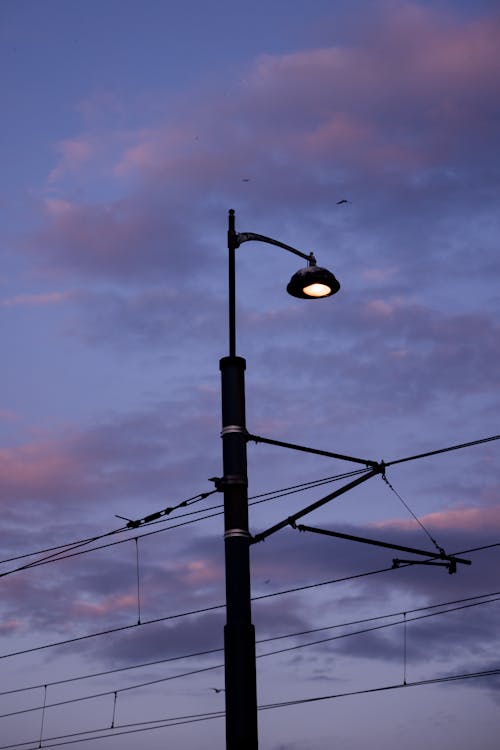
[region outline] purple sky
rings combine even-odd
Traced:
[[[334,272],[342,285],[338,296],[315,303],[290,298],[284,287],[302,262],[264,243],[245,243],[237,254],[238,353],[247,359],[247,427],[253,434],[374,460],[391,460],[499,434],[500,18],[497,2],[372,0],[147,1],[129,0],[3,0],[0,6],[0,66],[3,78],[0,195],[0,308],[3,357],[0,410],[1,574],[44,556],[19,557],[120,529],[118,516],[136,519],[213,489],[209,477],[221,475],[219,358],[227,354],[227,210],[235,208],[237,230],[269,235],[309,253]],[[258,701],[262,705],[349,693],[353,695],[260,712],[261,750],[399,749],[492,750],[498,747],[500,679],[494,676],[367,693],[372,689],[500,668],[499,653],[500,441],[389,467],[387,478],[399,496],[378,476],[304,519],[302,523],[434,551],[434,543],[473,562],[450,577],[443,568],[416,566],[386,572],[397,552],[285,529],[252,548],[253,595],[254,615],[257,641],[292,634],[257,645],[258,655],[308,643],[312,645],[258,659]],[[221,648],[224,611],[224,580],[220,493],[173,512],[168,521],[100,540],[124,543],[1,577],[0,613],[0,748],[70,745],[86,748],[224,747],[224,722],[220,718],[151,730],[150,721],[221,711],[224,703],[220,652],[125,670],[120,668]],[[357,469],[351,464],[268,446],[249,444],[250,497]],[[251,531],[256,534],[333,490],[330,483],[252,506]],[[121,631],[42,649],[38,647],[122,627]],[[36,711],[26,710],[83,696],[97,697]],[[472,596],[475,606],[439,615],[439,604],[460,608]],[[202,613],[146,623],[197,609]],[[57,682],[119,669],[83,680]]]

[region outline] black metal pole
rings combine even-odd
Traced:
[[[235,251],[238,245],[237,236],[235,229],[235,213],[233,209],[229,210],[228,225],[228,235],[227,239],[228,245],[228,259],[229,281],[228,287],[229,301],[229,356],[234,357],[236,354],[236,322],[235,299],[236,290],[235,271]]]
[[[228,246],[229,252],[229,356],[220,359],[222,406],[223,476],[225,539],[226,617],[224,633],[225,668],[226,728],[226,750],[258,750],[255,641],[255,631],[251,619],[250,565],[250,538],[248,520],[247,442],[245,416],[245,386],[244,382],[245,360],[236,356],[235,324],[235,252],[237,241],[234,226],[234,211],[229,212]]]

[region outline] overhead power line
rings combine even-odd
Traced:
[[[49,748],[114,737],[194,723],[224,717],[225,711],[220,711],[183,715],[147,721],[122,724],[113,727],[89,730],[51,737],[43,738],[43,748]],[[500,675],[500,666],[473,672],[454,674],[414,681],[396,683],[351,691],[347,691],[319,696],[310,696],[296,699],[265,704],[258,706],[258,710],[271,710],[344,698],[365,695],[436,684],[441,684],[470,679],[482,679]],[[0,746],[0,750],[14,750],[38,743],[37,739],[31,741]]]
[[[144,621],[99,631],[85,635],[13,652],[0,654],[0,659],[8,658],[54,647],[66,645],[85,640],[128,630],[184,617],[202,614],[224,608],[226,604],[217,604],[211,606],[165,616]],[[406,568],[407,565],[403,564],[396,568],[392,566],[319,582],[294,587],[252,597],[252,601],[259,601],[279,596],[325,586],[359,579]],[[489,549],[500,546],[500,542],[464,550],[455,554],[468,554],[480,550]]]
[[[257,655],[257,659],[278,655],[331,642],[390,628],[405,626],[409,623],[439,616],[445,614],[500,601],[500,596],[486,601],[463,603],[459,606],[452,607],[435,612],[429,612],[412,617],[407,617],[408,612],[392,614],[368,619],[364,622],[404,616],[404,620],[398,620],[336,635],[305,643],[296,644]],[[42,706],[37,706],[16,710],[0,715],[0,719],[80,702],[102,697],[115,695],[115,701],[117,694],[158,684],[223,668],[225,663],[222,663],[163,677],[157,678],[120,688],[115,688],[75,698],[62,700],[52,703],[46,703]],[[296,637],[305,633],[300,633],[266,639],[255,643],[267,642],[284,638]],[[348,626],[343,624],[312,630],[309,634],[323,630],[335,629]],[[44,684],[37,687],[44,687],[46,692],[48,684]],[[61,680],[51,685],[61,684]],[[9,692],[22,692],[18,690]]]
[[[397,689],[458,681],[465,679],[481,678],[494,676],[500,674],[500,667],[493,668],[467,673],[463,673],[448,675],[403,683],[396,683],[388,685],[358,690],[299,699],[280,702],[259,706],[260,710],[288,707],[352,696],[388,691]]]
[[[451,611],[455,611],[473,606],[478,606],[499,601],[500,590],[469,597],[441,602],[401,611],[397,611],[355,620],[327,625],[310,629],[282,634],[256,640],[256,644],[260,644],[307,635],[320,632],[374,622],[386,619],[390,619],[453,605],[465,605],[463,606],[454,606],[453,609],[439,611],[437,615]],[[55,686],[109,675],[132,670],[150,667],[182,660],[211,655],[222,652],[224,648],[215,648],[173,656],[132,665],[128,665],[58,680],[48,681],[15,689],[0,691],[1,696],[30,691],[46,687]],[[400,625],[400,621],[389,624]]]
[[[218,492],[217,487],[216,489],[206,492],[198,494],[182,501],[173,506],[169,506],[139,519],[133,520],[125,518],[121,516],[115,516],[123,520],[127,520],[126,529],[135,529],[141,526],[149,524],[151,522],[167,516],[176,510],[182,507],[186,507],[199,502],[217,492]]]
[[[131,527],[125,526],[98,535],[27,553],[0,560],[0,565],[18,560],[24,559],[49,552],[54,552],[54,554],[40,559],[34,560],[24,565],[0,573],[0,578],[41,565],[71,558],[128,542],[132,539],[140,539],[187,525],[212,518],[223,514],[223,505],[219,504],[211,507],[179,514],[175,519],[180,519],[204,513],[203,516],[165,527],[104,544],[86,549],[77,549],[107,537],[126,532],[129,532]],[[256,505],[336,481],[364,472],[365,470],[352,471],[274,490],[252,496],[249,505]],[[166,523],[170,518],[162,518],[158,520],[152,520],[147,522],[148,527]],[[188,501],[181,501],[175,508],[183,507]],[[217,490],[204,494],[208,495],[218,491]],[[208,513],[213,510],[221,512]]]
[[[142,621],[141,623],[136,622],[132,624],[110,628],[105,630],[50,643],[0,655],[0,659],[22,655],[59,646],[69,645],[96,637],[108,635],[149,625],[189,616],[202,614],[224,608],[226,604],[217,604],[211,606]],[[340,583],[395,570],[392,566],[384,568],[317,583],[299,586],[279,591],[252,597],[252,601],[259,601],[277,596],[306,590],[336,583]]]
[[[88,544],[108,536],[128,531],[132,528],[127,525],[117,529],[84,539],[78,540],[32,552],[0,560],[0,565],[17,560],[59,550],[63,552],[69,548],[74,548]],[[500,439],[500,435],[496,435],[463,443],[394,460],[387,462],[383,462],[383,466],[387,467],[414,460],[477,445],[482,444]],[[287,488],[257,495],[250,499],[258,498],[273,495],[277,497],[293,494],[294,491],[299,491],[333,481],[364,473],[367,468],[356,471],[348,472],[323,479],[297,485]],[[306,448],[299,446],[292,446],[292,444],[283,443],[256,436],[250,435],[249,439],[256,440],[263,442],[289,447],[338,458],[350,458],[329,452]],[[151,516],[165,515],[175,509],[186,505],[196,498],[202,499],[218,490],[214,490],[208,493],[202,493],[186,500],[181,501],[173,508],[168,507],[162,511],[151,514]],[[24,566],[0,574],[1,577],[20,570],[24,569]],[[151,520],[147,525],[154,525],[157,523],[163,523],[166,519],[161,519]],[[366,465],[378,466],[377,462],[371,461],[360,460],[358,460]],[[50,562],[60,559],[66,559],[62,556],[55,557],[52,561],[52,555],[45,562]],[[26,565],[26,567],[33,567],[44,562],[43,560]],[[193,511],[190,513],[182,514],[177,518],[181,518],[194,513],[200,513],[204,511]],[[204,510],[209,511],[221,508],[223,506],[220,505]],[[168,526],[165,530],[176,527],[174,526]],[[87,551],[103,548],[100,546]],[[129,539],[116,542],[121,543]],[[206,516],[207,519],[214,516]],[[82,550],[82,555],[86,552]],[[146,534],[140,536],[146,536]]]
[[[217,604],[206,607],[142,621],[141,623],[130,624],[71,638],[0,655],[0,659],[22,655],[54,647],[68,645],[85,640],[128,630],[135,628],[190,616],[202,614],[224,608],[226,604]],[[392,566],[320,582],[298,586],[252,597],[252,601],[260,601],[278,596],[312,589],[325,586],[359,579],[397,570],[401,570],[408,566],[403,564],[396,569]],[[477,549],[490,548],[500,546],[500,542]],[[462,550],[458,554],[472,553],[476,549]]]
[[[447,447],[410,456],[394,460],[388,462],[384,462],[386,467],[406,462],[436,455],[473,446],[482,444],[500,439],[500,435],[495,435],[489,437]]]

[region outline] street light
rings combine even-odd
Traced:
[[[226,750],[258,750],[255,646],[255,632],[251,617],[251,610],[248,509],[245,398],[244,373],[246,363],[244,358],[236,356],[235,265],[235,250],[246,241],[258,241],[277,246],[307,260],[308,265],[295,273],[286,289],[294,297],[314,299],[331,296],[339,290],[340,284],[332,273],[323,268],[318,267],[313,253],[307,254],[272,238],[253,233],[237,233],[235,229],[235,212],[231,209],[229,213],[228,233],[229,301],[229,356],[220,359],[222,406],[223,477],[219,485],[224,494],[226,609],[226,624],[224,630],[226,721]]]

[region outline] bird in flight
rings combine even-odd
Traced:
[[[214,691],[216,693],[225,692],[225,689],[212,687],[210,689]]]
[[[352,202],[344,198],[336,202],[336,205],[346,204],[350,204]]]

